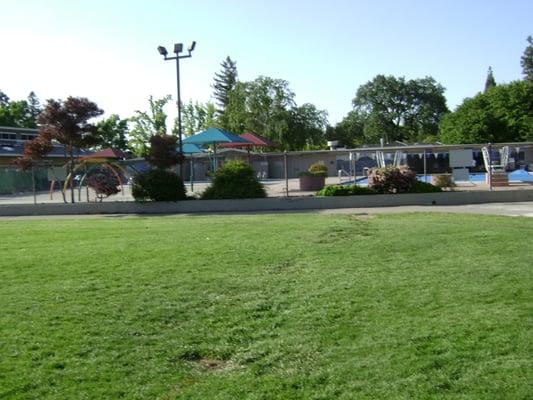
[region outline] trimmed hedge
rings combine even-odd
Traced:
[[[252,168],[247,164],[241,161],[229,161],[215,172],[212,183],[201,195],[201,199],[233,199],[256,198],[262,198],[266,197],[266,192],[263,186],[256,177]]]
[[[317,196],[343,196],[360,195],[364,195],[377,194],[377,192],[371,188],[363,187],[355,185],[331,185],[325,187],[321,190],[316,193]]]
[[[378,192],[371,188],[354,185],[331,185],[325,187],[321,190],[316,193],[317,196],[340,196],[363,195],[367,195],[378,194]],[[403,193],[426,193],[441,192],[442,189],[431,184],[422,182],[417,180],[417,181],[413,183],[409,190]]]
[[[441,188],[429,183],[422,182],[417,180],[411,187],[408,191],[408,193],[425,193],[442,192]]]
[[[159,169],[153,169],[137,174],[134,178],[132,184],[132,194],[136,201],[146,201],[150,200],[155,201],[176,201],[186,199],[186,191],[183,183],[180,177],[175,173]]]

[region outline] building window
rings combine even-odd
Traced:
[[[36,137],[38,136],[36,135],[32,135],[22,134],[21,137],[21,139],[26,141],[31,140],[32,140]]]

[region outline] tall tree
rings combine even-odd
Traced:
[[[96,126],[88,121],[103,114],[103,110],[99,109],[97,105],[85,98],[68,97],[65,101],[49,99],[38,119],[40,126],[40,136],[49,140],[54,140],[63,145],[66,157],[69,161],[69,165],[71,196],[71,202],[74,203],[74,193],[73,174],[75,163],[75,159],[80,149],[88,147],[97,142],[97,133]]]
[[[446,101],[443,93],[445,89],[431,77],[406,81],[404,77],[397,78],[393,76],[378,75],[371,81],[359,87],[353,100],[354,110],[365,116],[365,121],[364,133],[367,138],[378,139],[383,136],[387,142],[393,140],[420,140],[425,136],[438,134],[438,124],[441,118],[447,111]]]
[[[294,94],[289,88],[288,82],[284,80],[261,76],[246,85],[246,109],[247,113],[246,124],[246,128],[265,136],[285,146],[290,147],[288,123],[290,115],[290,110],[295,107]]]
[[[128,133],[128,119],[122,119],[116,114],[112,114],[107,118],[98,122],[96,126],[99,141],[95,147],[100,149],[107,148],[112,148],[122,150],[124,151],[128,149],[127,137]]]
[[[221,124],[225,128],[227,128],[227,119],[225,115],[226,109],[230,100],[229,99],[230,93],[234,90],[237,83],[238,75],[236,61],[232,60],[228,55],[225,60],[221,64],[222,69],[215,74],[213,87],[214,91],[213,96],[218,107],[217,112],[218,112]]]
[[[214,90],[214,97],[222,113],[228,103],[229,94],[235,87],[238,75],[236,61],[232,60],[228,55],[225,60],[221,64],[222,68],[220,72],[215,73],[213,88]]]
[[[33,91],[29,95],[27,100],[10,101],[9,97],[4,92],[0,91],[0,126],[6,126],[24,128],[37,128],[37,118],[40,111],[40,107],[38,99]]]
[[[238,82],[234,89],[230,94],[228,104],[226,109],[227,125],[226,129],[239,133],[250,130],[268,138],[280,144],[282,149],[294,150],[323,145],[325,140],[325,130],[327,123],[327,113],[308,103],[298,107],[294,100],[294,93],[290,90],[288,81],[261,76],[250,82]]]
[[[318,110],[315,105],[308,103],[304,103],[303,105],[294,107],[290,110],[288,128],[288,134],[285,138],[285,147],[292,150],[304,148],[311,149],[323,148],[326,143],[326,128],[328,124],[327,116],[327,112],[323,110]]]
[[[10,100],[8,96],[1,90],[0,91],[0,106],[6,106],[8,104]]]
[[[215,106],[212,102],[202,103],[196,102],[194,103],[190,100],[183,108],[183,121],[184,133],[187,137],[207,128],[217,126],[216,111]]]
[[[372,141],[372,139],[366,141],[364,134],[365,121],[365,116],[359,112],[352,110],[344,117],[342,121],[336,124],[335,127],[328,127],[326,134],[327,140],[338,140],[343,145],[349,147],[356,147],[357,145],[361,145]]]
[[[523,54],[521,58],[521,64],[523,72],[524,78],[526,80],[533,82],[533,40],[532,36],[528,36],[527,40],[529,44],[525,49]]]
[[[130,119],[134,125],[129,134],[130,140],[128,141],[128,145],[132,152],[137,156],[142,157],[147,155],[150,145],[150,138],[155,135],[165,135],[167,130],[166,123],[167,115],[164,110],[164,108],[171,99],[170,94],[162,98],[154,100],[152,95],[149,98],[149,112],[139,111],[135,111],[136,115]]]
[[[228,103],[224,114],[224,118],[219,118],[221,128],[237,133],[242,133],[247,129],[252,129],[247,126],[247,120],[249,113],[246,106],[248,95],[248,89],[249,83],[239,81],[235,87],[229,95]]]
[[[496,83],[491,66],[489,66],[486,79],[484,88],[484,92],[486,92],[490,89],[496,86]]]
[[[27,98],[28,112],[32,122],[33,122],[35,128],[37,125],[38,117],[42,110],[42,108],[39,100],[35,93],[36,92],[31,91]]]
[[[0,105],[0,126],[6,126],[24,128],[35,128],[36,126],[35,122],[32,117],[29,111],[28,103],[24,100],[17,101],[11,101],[4,105]]]
[[[262,76],[250,82],[239,82],[230,95],[227,111],[228,123],[228,128],[237,133],[241,133],[247,129],[274,140],[286,148],[290,146],[288,138],[290,111],[295,105],[293,92],[289,89],[287,81]]]
[[[30,169],[35,163],[47,155],[53,148],[50,137],[43,135],[38,135],[37,137],[29,141],[25,142],[23,156],[15,160],[15,164],[19,166],[21,169],[26,170]],[[63,197],[65,199],[64,194]]]
[[[160,169],[166,169],[176,165],[179,161],[179,157],[176,150],[178,141],[178,137],[171,135],[161,135],[157,134],[150,138],[150,149],[147,160],[150,164]]]
[[[480,93],[474,97],[467,99],[453,112],[446,115],[440,123],[440,140],[446,143],[475,143],[528,141],[533,140],[533,84],[526,81],[516,81],[509,84],[502,84],[485,93]]]

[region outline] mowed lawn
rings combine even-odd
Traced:
[[[441,214],[382,215],[374,217],[351,215],[282,214],[274,215],[167,217],[113,217],[94,219],[0,220],[0,399],[495,399],[532,399],[532,309],[533,219]]]

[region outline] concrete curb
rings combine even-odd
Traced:
[[[153,202],[143,203],[129,202],[87,203],[65,204],[60,203],[50,204],[20,204],[0,205],[0,216],[72,215],[97,214],[168,214],[191,213],[228,212],[279,211],[289,211],[320,209],[379,207],[387,207],[413,205],[459,205],[510,202],[524,202],[533,201],[533,190],[482,191],[448,192],[416,194],[381,195],[369,195],[338,197],[300,197],[230,200],[203,200],[174,202]]]

